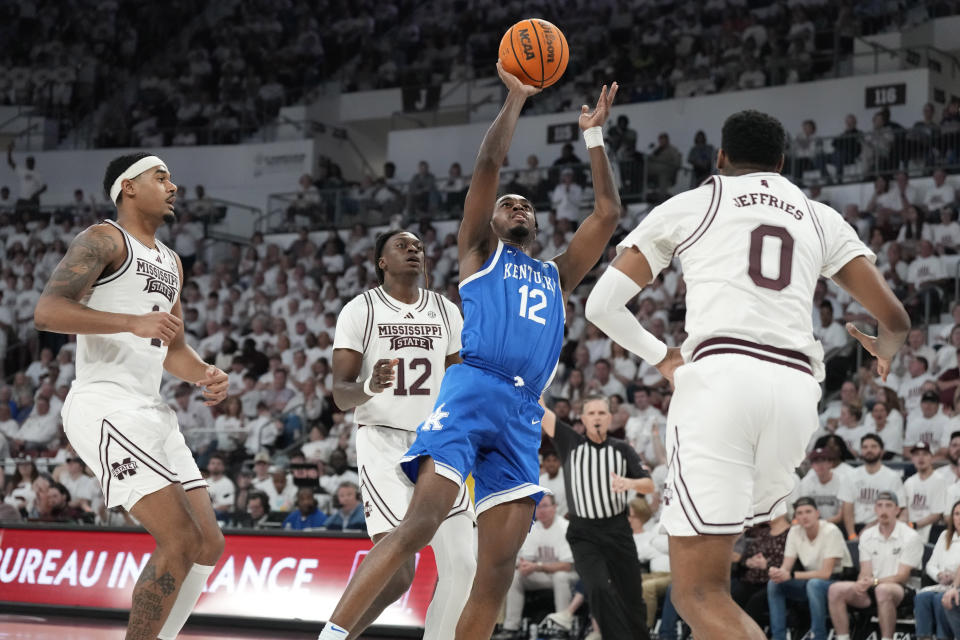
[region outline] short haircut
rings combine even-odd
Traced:
[[[409,233],[422,242],[420,236],[414,232],[398,228],[392,228],[380,233],[377,237],[375,243],[374,268],[378,282],[381,284],[384,282],[384,272],[379,265],[379,261],[382,256],[386,243],[394,236],[403,233]]]
[[[731,163],[763,169],[776,170],[784,154],[786,142],[786,133],[780,121],[767,114],[754,110],[743,110],[728,117],[722,128],[721,147]]]
[[[123,155],[116,157],[108,164],[104,175],[103,186],[105,198],[110,201],[110,192],[113,184],[120,175],[138,161],[154,154],[146,152],[135,152],[137,153]],[[122,200],[122,190],[113,204],[119,205]]]
[[[609,368],[611,368],[610,361],[605,358],[600,358],[595,361],[595,365],[601,364],[605,365]]]
[[[359,488],[355,483],[348,481],[344,481],[338,485],[337,490],[338,494],[340,489],[349,488],[353,490],[357,499],[360,500],[360,492]]]
[[[556,506],[557,502],[555,496],[552,494],[544,494],[541,500],[541,505],[545,500],[549,499],[549,505],[545,506]]]
[[[927,359],[925,357],[921,356],[915,356],[914,359],[923,364],[924,368],[925,371],[929,369],[929,363]]]
[[[551,449],[544,452],[542,456],[542,461],[547,461],[545,460],[550,457],[557,458],[559,461],[559,456],[557,452]]]
[[[867,433],[860,439],[861,447],[866,440],[873,440],[878,443],[881,449],[884,449],[884,443],[882,438],[878,435],[874,433]]]
[[[847,408],[848,412],[855,418],[859,421],[862,417],[863,412],[861,407],[859,405],[851,403],[844,403],[843,407]]]
[[[49,489],[55,490],[64,496],[66,502],[70,503],[71,499],[71,495],[67,487],[62,484],[55,481],[50,483]]]
[[[953,431],[950,435],[950,441],[951,441],[955,438],[960,438],[960,431]]]
[[[610,406],[609,399],[607,396],[600,394],[591,394],[583,397],[582,402],[582,406],[584,407],[590,402],[594,402],[598,401],[604,403],[609,412]]]
[[[251,501],[256,500],[260,501],[263,508],[266,513],[269,513],[270,509],[269,504],[269,497],[264,493],[258,491],[250,493],[248,500],[248,506]]]
[[[226,463],[224,456],[218,453],[213,453],[208,459],[208,464],[209,466],[209,462],[214,460],[215,459],[219,460],[219,461],[225,465]]]

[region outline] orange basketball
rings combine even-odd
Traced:
[[[541,88],[548,87],[561,78],[569,62],[569,49],[564,35],[556,26],[545,20],[535,18],[523,20],[515,24],[504,34],[499,47],[499,59],[505,70],[519,78],[523,83]]]

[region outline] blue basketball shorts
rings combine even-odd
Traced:
[[[536,393],[501,376],[466,364],[457,364],[446,370],[433,413],[418,428],[416,440],[400,462],[401,470],[415,483],[418,475],[420,462],[426,455],[433,459],[437,473],[460,485],[472,471],[474,478],[474,493],[477,515],[494,506],[529,496],[537,503],[548,490],[538,485],[539,475],[538,451],[541,441],[541,420],[544,412],[538,401]]]

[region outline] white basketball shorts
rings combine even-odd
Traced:
[[[185,491],[207,486],[179,429],[175,413],[165,405],[144,408],[111,410],[109,399],[88,394],[72,395],[67,397],[61,412],[65,433],[69,441],[87,466],[95,473],[102,489],[107,507],[123,506],[128,511],[143,497],[175,483],[180,483]]]
[[[399,461],[407,453],[417,436],[417,432],[376,425],[366,425],[358,428],[356,442],[361,492],[364,503],[367,531],[370,537],[391,531],[399,525],[412,498],[414,486],[400,469]],[[476,518],[473,505],[466,486],[461,485],[459,493],[447,517],[463,514],[475,522]]]
[[[703,357],[678,368],[675,374],[675,392],[669,407],[667,442],[668,468],[663,497],[665,506],[661,521],[670,535],[677,536],[736,534],[755,523],[772,519],[785,512],[787,499],[797,482],[795,469],[804,458],[806,445],[818,426],[817,404],[822,390],[811,374],[798,370],[800,361],[786,360],[787,366],[776,355],[773,362],[747,355],[726,353]]]

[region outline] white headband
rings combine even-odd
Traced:
[[[116,178],[111,187],[110,192],[111,202],[116,203],[117,198],[121,191],[122,181],[135,178],[147,170],[154,167],[161,166],[166,172],[167,168],[164,162],[158,156],[148,156],[139,160],[133,164]]]

